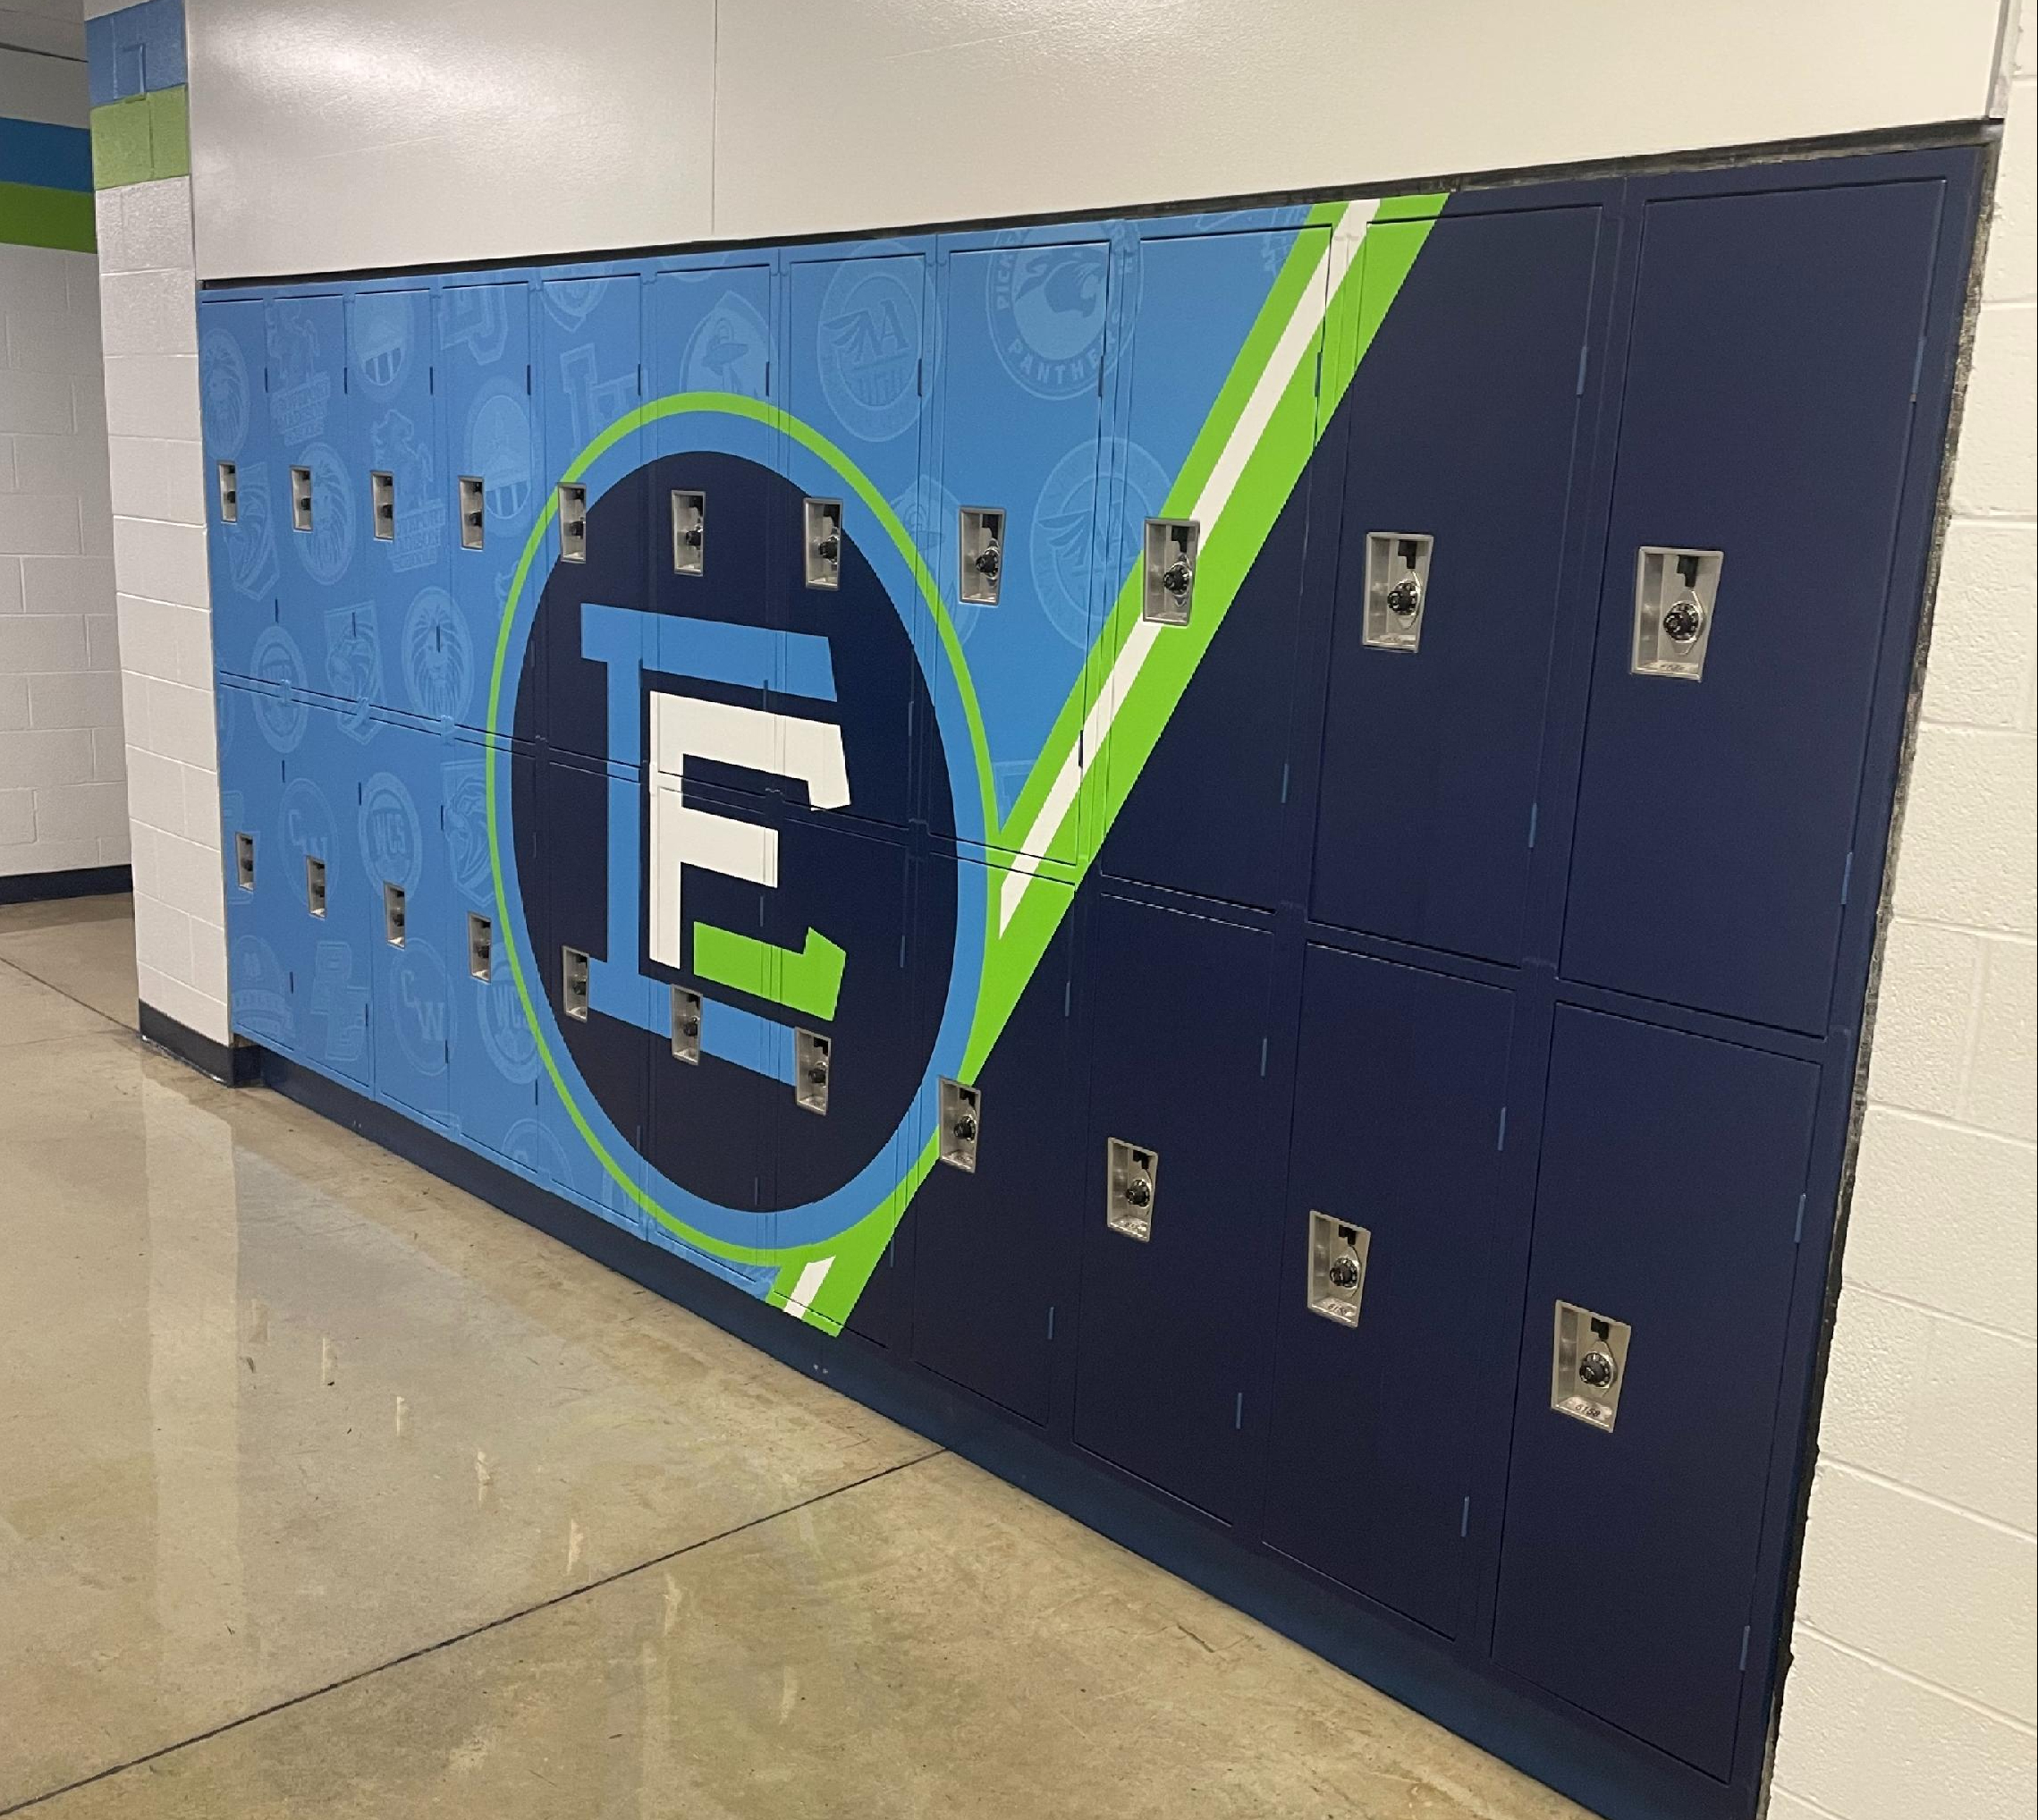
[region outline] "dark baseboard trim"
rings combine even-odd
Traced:
[[[695,1266],[540,1188],[452,1138],[292,1060],[250,1045],[263,1084],[515,1217],[1025,1491],[1134,1553],[1264,1623],[1336,1665],[1610,1820],[1734,1820],[1753,1811],[1752,1794],[1708,1779],[1620,1735],[1467,1666],[1434,1637],[1273,1555],[1246,1545],[1188,1511],[969,1395],[910,1359],[851,1333],[833,1339]]]
[[[131,868],[126,864],[0,876],[0,905],[130,893],[132,889]]]
[[[196,1031],[145,1002],[138,1006],[138,1027],[143,1040],[162,1049],[219,1083],[234,1087],[247,1086],[259,1078],[261,1051],[252,1045],[224,1044]]]

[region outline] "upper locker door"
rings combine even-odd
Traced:
[[[1307,956],[1288,1209],[1282,1232],[1275,1402],[1264,1535],[1274,1546],[1446,1635],[1456,1635],[1464,1605],[1468,1501],[1476,1453],[1492,1439],[1480,1410],[1504,1407],[1506,1380],[1492,1383],[1498,1350],[1475,1342],[1493,1253],[1512,995],[1493,987],[1312,945]]]
[[[642,705],[611,715],[610,662],[586,640],[585,608],[596,605],[642,616],[648,604],[653,534],[640,428],[625,429],[594,455],[595,441],[634,413],[641,397],[643,282],[634,271],[548,280],[541,284],[538,393],[545,452],[545,485],[552,492],[553,516],[529,583],[544,587],[533,638],[540,647],[543,698],[538,718],[546,744],[562,753],[642,764]]]
[[[1560,1008],[1552,1043],[1493,1649],[1501,1664],[1718,1778],[1729,1770],[1746,1674],[1763,1675],[1772,1638],[1748,1631],[1791,1290],[1799,1255],[1795,1235],[1821,1075],[1814,1065],[1601,1013]]]
[[[364,463],[353,461],[354,417],[348,391],[345,302],[340,296],[290,296],[273,299],[267,309],[269,409],[277,467],[274,518],[279,544],[278,622],[303,660],[308,688],[346,702],[356,719],[364,718],[370,700],[364,688],[368,667],[355,632],[354,608],[367,597],[362,546],[367,538]]]
[[[946,255],[938,403],[939,480],[919,502],[918,531],[976,693],[991,766],[992,825],[981,832],[984,847],[1045,857],[1056,832],[1036,817],[1014,817],[1022,795],[1037,801],[1047,779],[1027,790],[1037,766],[1060,758],[1058,733],[1072,743],[1082,710],[1086,664],[1103,603],[1096,550],[1101,427],[1112,258],[1105,240],[1041,244],[1029,235],[1019,243]],[[966,747],[940,758],[942,727],[924,729],[930,827],[968,840],[978,787]]]
[[[436,365],[443,415],[444,461],[435,480],[449,517],[444,581],[449,611],[427,615],[436,625],[431,647],[405,645],[406,681],[417,665],[412,706],[472,730],[486,726],[495,656],[513,578],[545,493],[532,402],[531,290],[522,282],[448,285],[439,293]],[[504,679],[505,701],[518,682],[514,676]]]
[[[277,625],[279,533],[273,433],[265,377],[267,347],[266,305],[258,299],[200,302],[199,362],[215,664],[222,673],[305,686],[302,652],[285,643]]]
[[[1536,780],[1575,448],[1600,211],[1573,207],[1371,226],[1363,241],[1359,323],[1379,322],[1340,407],[1349,425],[1310,902],[1315,918],[1413,944],[1509,962],[1518,961]]]
[[[1123,441],[1114,444],[1113,512],[1104,557],[1118,604],[1099,650],[1089,721],[1098,746],[1087,758],[1104,774],[1097,825],[1081,830],[1106,874],[1264,909],[1281,902],[1290,787],[1288,741],[1309,488],[1268,494],[1253,476],[1256,453],[1286,450],[1276,466],[1303,473],[1313,442],[1328,230],[1310,227],[1149,238],[1141,242],[1135,297],[1128,298],[1129,384]],[[1148,520],[1193,522],[1195,583],[1180,597],[1144,597]]]
[[[1882,641],[1941,185],[1915,182],[1656,200],[1645,216],[1562,959],[1569,978],[1814,1034],[1825,1029],[1849,865],[1866,730]]]
[[[451,721],[452,682],[444,644],[452,605],[444,587],[447,532],[452,517],[440,477],[443,461],[433,373],[432,297],[421,288],[358,292],[347,300],[350,387],[359,432],[353,441],[365,554],[362,600],[355,605],[353,635],[365,696],[378,704]]]
[[[923,394],[936,351],[930,322],[926,257],[918,251],[875,252],[848,258],[792,261],[787,267],[785,398],[796,431],[789,454],[799,480],[782,491],[773,539],[776,622],[794,634],[827,639],[847,768],[848,801],[833,807],[843,816],[903,830],[914,813],[913,705],[918,687],[913,642],[918,596],[879,520],[860,495],[858,478],[898,514],[909,512],[922,470]],[[835,461],[820,456],[799,432],[816,433],[836,451]]]

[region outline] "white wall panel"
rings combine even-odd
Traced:
[[[199,274],[249,275],[899,225],[1410,179],[1445,174],[1710,148],[1977,117],[1988,112],[1999,37],[1999,0],[442,0],[426,6],[390,0],[188,0]]]
[[[198,268],[201,275],[247,275],[452,260],[703,238],[709,236],[715,0],[436,0],[427,5],[399,0],[190,0],[188,8]]]

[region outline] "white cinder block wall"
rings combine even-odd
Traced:
[[[114,552],[133,852],[140,999],[214,1041],[228,1040],[218,788],[199,396],[190,179],[173,178],[100,190],[97,202]]]
[[[2034,766],[2038,766],[2038,541],[2034,541],[2034,470],[2038,90],[2028,29],[2017,63],[1924,692],[1922,722],[1896,865],[1865,1112],[1772,1790],[1770,1820],[2028,1820],[2038,1805],[2034,1519],[2037,1129],[2034,1114]]]
[[[121,864],[129,859],[119,667],[115,641],[97,267],[93,253],[0,242],[0,877]],[[88,97],[82,64],[0,49],[0,113],[83,128]]]

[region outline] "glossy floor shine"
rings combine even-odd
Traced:
[[[127,907],[118,899],[0,910],[0,1814],[84,1816],[1354,1816],[1405,1820],[1560,1820],[1576,1808],[1277,1637],[977,1470],[473,1199],[261,1089],[225,1090],[138,1043]]]

